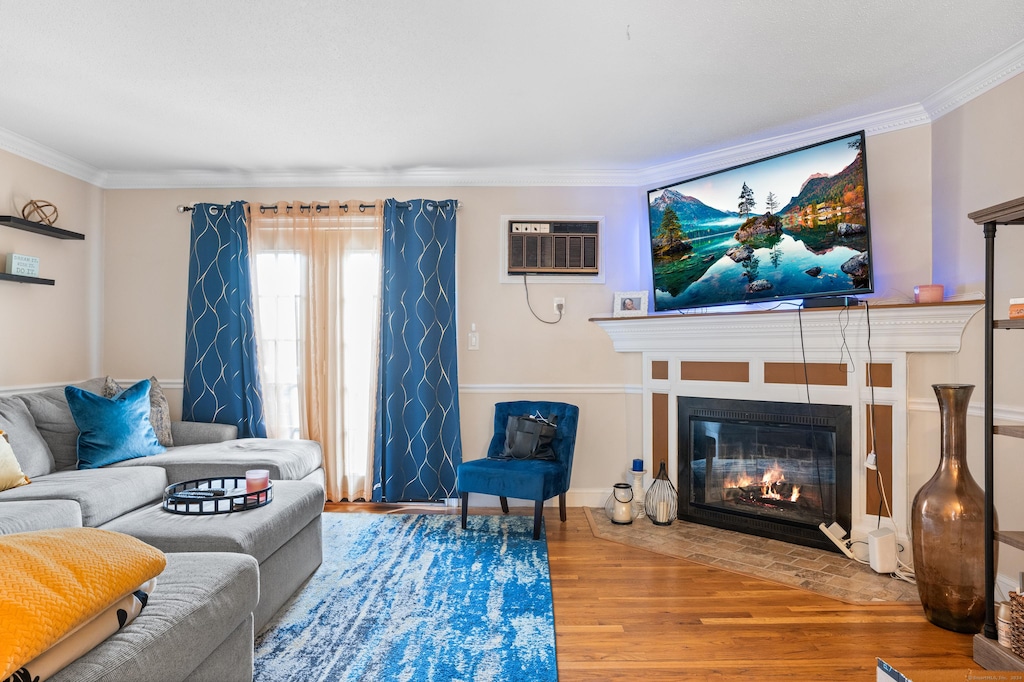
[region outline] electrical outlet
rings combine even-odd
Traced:
[[[564,297],[554,297],[553,302],[553,307],[556,314],[564,313],[565,299]]]

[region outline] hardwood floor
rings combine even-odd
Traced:
[[[928,671],[969,670],[981,670],[972,660],[972,636],[948,632],[927,622],[919,605],[890,603],[852,605],[793,588],[594,538],[582,509],[570,507],[566,524],[559,523],[556,510],[544,509],[554,605],[559,681],[593,680],[686,680],[716,682],[745,679],[763,682],[802,680],[874,680],[877,656],[917,681],[929,679]],[[328,504],[327,511],[394,511],[393,506]],[[458,513],[457,509],[409,507],[408,512]],[[496,510],[473,510],[482,513],[500,513]]]

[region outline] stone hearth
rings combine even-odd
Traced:
[[[596,537],[645,550],[803,589],[846,602],[883,601],[920,602],[916,585],[875,573],[869,566],[852,561],[841,554],[693,523],[677,522],[667,527],[657,527],[644,518],[625,526],[612,524],[602,509],[584,508],[589,524]]]

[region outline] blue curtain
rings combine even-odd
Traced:
[[[244,203],[234,202],[228,205],[196,204],[192,216],[186,325],[186,342],[182,418],[188,421],[211,422],[237,425],[239,437],[266,437],[261,387],[259,380]]]
[[[455,279],[455,201],[416,200],[402,203],[390,198],[385,203],[379,373],[374,461],[373,501],[435,501],[456,497],[456,468],[462,459],[458,396]]]

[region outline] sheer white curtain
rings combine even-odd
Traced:
[[[335,201],[268,205],[248,204],[247,211],[259,351],[268,436],[279,438],[306,438],[319,441],[323,447],[327,497],[331,501],[370,499],[372,486],[373,426],[377,376],[383,202]]]

